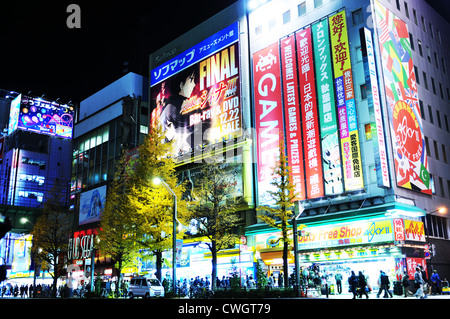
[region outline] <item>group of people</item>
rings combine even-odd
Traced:
[[[27,285],[20,285],[20,288],[17,284],[13,285],[9,283],[5,283],[1,288],[1,297],[13,297],[30,298],[34,296],[34,286],[26,284]],[[36,295],[40,297],[49,297],[53,286],[44,284],[45,285],[38,284],[36,287]]]
[[[408,272],[404,274],[402,279],[401,286],[403,289],[403,293],[404,297],[413,296],[422,299],[427,298],[428,286],[428,282],[426,273],[422,266],[417,266],[414,274],[414,278],[409,278]],[[368,284],[367,279],[360,270],[357,276],[354,271],[351,271],[351,276],[348,278],[349,290],[353,295],[353,299],[360,298],[364,295],[369,299],[368,292],[372,289]],[[377,294],[377,298],[380,298],[381,294],[384,292],[383,298],[393,298],[393,294],[390,290],[390,282],[389,278],[384,271],[380,270],[380,274],[378,280],[379,289]],[[431,279],[432,286],[431,293],[436,294],[441,292],[441,280],[436,270],[434,270]],[[340,274],[336,274],[336,280],[338,288],[338,292],[341,293],[342,289],[341,283],[342,277]],[[410,292],[411,280],[413,283],[414,293]]]

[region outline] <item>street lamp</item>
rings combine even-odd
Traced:
[[[166,189],[173,197],[173,237],[172,258],[172,264],[173,278],[172,287],[174,295],[175,297],[176,289],[176,239],[177,229],[176,225],[177,221],[177,197],[173,190],[170,187],[165,181],[158,177],[154,177],[156,178],[153,178],[153,184],[157,185],[162,184]]]

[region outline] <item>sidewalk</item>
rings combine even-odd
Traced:
[[[372,299],[379,300],[414,300],[419,299],[413,296],[408,296],[406,299],[403,295],[401,296],[400,296],[393,294],[393,298],[383,298],[381,295],[380,298],[377,298],[376,292],[373,292],[368,294],[369,296],[368,300]],[[353,297],[353,294],[349,293],[344,293],[336,295],[329,294],[328,299],[350,299],[350,301]],[[427,295],[427,299],[450,299],[450,295]],[[327,295],[321,295],[323,296],[315,297],[318,299],[327,299]],[[363,294],[362,299],[366,300],[366,298]],[[361,298],[357,298],[358,300]]]

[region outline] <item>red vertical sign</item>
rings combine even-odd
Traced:
[[[315,84],[313,60],[311,37],[311,29],[309,27],[296,33],[297,47],[297,56],[299,63],[298,76],[299,74],[301,102],[301,110],[303,121],[304,150],[305,166],[305,171],[307,194],[307,198],[316,198],[324,196],[322,161],[321,157],[319,127]]]
[[[305,195],[303,159],[302,141],[299,102],[297,70],[297,63],[295,53],[295,37],[292,35],[280,41],[281,51],[284,98],[284,111],[286,124],[285,127],[286,133],[288,162],[291,169],[291,178],[296,194],[296,200],[305,200]]]
[[[278,46],[278,42],[253,54],[254,89],[255,103],[255,125],[257,137],[257,154],[258,176],[259,203],[263,204],[268,197],[266,193],[271,187],[270,183],[274,177],[272,175],[274,166],[279,155],[279,142],[280,134],[283,129],[283,116],[281,92],[280,63]]]

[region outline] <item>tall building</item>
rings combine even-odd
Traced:
[[[69,263],[88,273],[91,266],[92,243],[99,227],[100,217],[105,202],[109,182],[113,179],[116,162],[121,155],[122,149],[131,149],[141,144],[148,131],[149,116],[148,101],[148,79],[140,75],[130,72],[118,79],[81,102],[74,129],[73,149],[71,162],[72,166],[70,206],[74,214],[74,233],[71,237],[68,257]],[[111,277],[113,267],[109,264],[107,259],[99,256],[97,251],[95,271],[101,276]]]
[[[74,106],[60,103],[39,97],[30,96],[13,92],[7,91],[6,95],[0,99],[2,110],[0,121],[4,134],[0,139],[1,148],[0,153],[0,214],[2,218],[8,218],[11,222],[12,229],[0,241],[0,249],[1,265],[6,266],[8,278],[13,280],[17,279],[27,284],[33,283],[34,265],[31,260],[29,248],[32,244],[32,236],[29,234],[38,217],[44,209],[45,201],[49,198],[57,199],[68,208],[70,180],[73,120],[75,112]],[[50,280],[50,275],[46,274],[43,278]]]
[[[448,61],[449,57],[448,43],[443,39],[449,23],[424,1],[414,0],[353,1],[349,0],[276,0],[270,1],[239,1],[150,55],[150,101],[151,121],[158,121],[167,127],[166,137],[175,140],[179,173],[187,177],[214,153],[222,152],[233,169],[223,171],[237,187],[234,197],[247,203],[242,207],[242,243],[219,258],[219,277],[226,274],[232,259],[236,260],[244,274],[254,274],[254,263],[259,263],[270,273],[280,273],[282,265],[282,243],[280,231],[259,222],[255,208],[262,205],[274,205],[271,196],[272,167],[276,160],[281,136],[285,138],[286,150],[297,195],[295,214],[303,228],[298,238],[298,256],[303,269],[316,264],[333,281],[334,273],[364,270],[375,286],[380,270],[385,270],[395,280],[396,275],[407,272],[412,276],[416,264],[440,271],[442,277],[450,275],[448,216],[442,213],[450,206],[450,180],[447,156],[449,149],[448,105],[450,97]],[[185,261],[180,270],[182,274],[192,272],[205,276],[210,273],[209,266],[203,263],[208,253],[186,242],[183,248]],[[294,269],[294,250],[289,250],[289,273]]]

